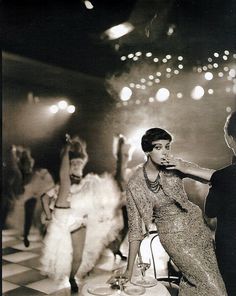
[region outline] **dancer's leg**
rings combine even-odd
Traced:
[[[77,272],[82,261],[82,258],[84,246],[86,235],[86,229],[87,228],[83,227],[76,230],[71,233],[72,240],[73,256],[71,272],[70,277],[71,290],[74,292],[76,292],[78,291],[78,287],[76,283],[74,278]]]
[[[25,202],[24,208],[25,210],[24,230],[24,243],[27,248],[30,244],[29,239],[28,241],[28,236],[31,228],[34,215],[34,211],[36,206],[36,202],[37,202],[36,198],[33,197],[31,198]]]

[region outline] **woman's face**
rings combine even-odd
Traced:
[[[167,160],[169,155],[170,155],[171,145],[169,140],[156,140],[158,141],[153,141],[152,144],[155,145],[152,151],[150,153],[149,151],[149,156],[150,156],[153,162],[159,165],[163,165],[167,164]]]
[[[83,170],[85,164],[83,160],[80,158],[75,158],[70,160],[70,175],[72,175],[72,174],[76,176],[82,176]]]

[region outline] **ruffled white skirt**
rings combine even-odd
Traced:
[[[88,174],[77,187],[72,187],[71,205],[71,209],[54,209],[53,218],[47,230],[47,234],[44,240],[44,246],[41,261],[41,272],[57,280],[61,280],[70,275],[72,260],[72,245],[71,232],[81,227],[86,226],[86,238],[82,258],[82,262],[77,274],[78,277],[82,277],[91,270],[95,265],[105,247],[116,238],[123,225],[122,215],[119,209],[120,197],[120,192],[112,176],[108,174],[100,175]]]

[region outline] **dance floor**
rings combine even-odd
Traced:
[[[3,230],[2,235],[2,295],[7,296],[40,296],[44,295],[57,296],[71,295],[68,283],[62,283],[59,285],[40,273],[40,257],[42,246],[42,240],[36,231],[32,231],[29,237],[30,245],[27,249],[15,230]],[[115,263],[113,254],[107,250],[108,252],[105,251],[102,257],[99,261],[93,272],[88,275],[82,285],[84,285],[90,281],[96,279],[109,276],[111,273],[111,269],[122,267],[125,263],[121,261]],[[76,296],[81,294],[72,294]]]

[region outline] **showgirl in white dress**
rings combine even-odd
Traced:
[[[100,176],[93,174],[89,174],[79,180],[82,175],[82,171],[87,161],[87,155],[85,146],[77,136],[69,141],[63,153],[60,171],[60,185],[58,194],[56,193],[48,192],[42,199],[44,209],[48,220],[50,220],[44,242],[44,247],[41,261],[43,273],[59,281],[69,277],[72,291],[77,291],[74,277],[81,278],[93,269],[103,250],[110,242],[114,240],[123,226],[122,216],[119,213],[120,191],[113,177],[106,173]],[[49,208],[46,206],[49,200],[50,202]],[[54,208],[51,214],[50,208]]]

